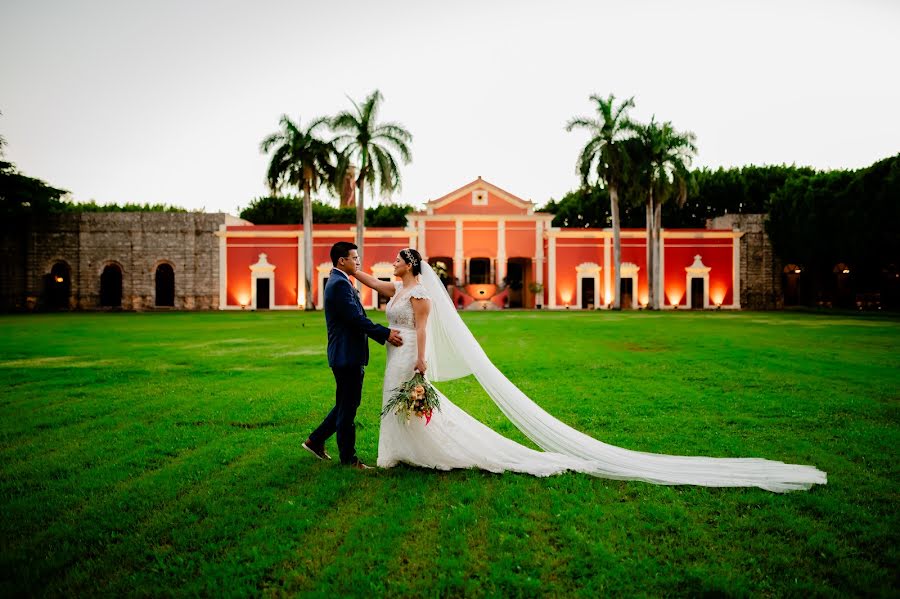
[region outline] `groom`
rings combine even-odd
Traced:
[[[374,323],[367,318],[356,291],[348,277],[355,274],[359,266],[358,246],[348,242],[337,242],[331,247],[330,256],[334,267],[330,274],[324,289],[325,314],[328,338],[327,349],[328,360],[336,382],[336,405],[302,446],[320,459],[331,459],[324,449],[325,441],[336,432],[341,463],[362,470],[369,468],[358,459],[355,450],[355,416],[360,403],[365,368],[369,357],[367,336],[382,344],[386,341],[396,346],[403,345],[399,332]]]

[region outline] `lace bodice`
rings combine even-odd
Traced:
[[[390,327],[415,328],[415,317],[410,298],[426,299],[430,299],[428,293],[421,284],[417,284],[410,289],[404,288],[400,282],[394,282],[396,292],[386,305],[385,310]]]

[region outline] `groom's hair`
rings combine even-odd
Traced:
[[[330,257],[334,266],[337,266],[339,259],[349,257],[350,250],[358,249],[358,246],[350,242],[340,241],[333,245],[330,251]]]

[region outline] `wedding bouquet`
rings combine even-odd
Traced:
[[[392,390],[392,394],[382,412],[383,417],[393,412],[402,420],[409,424],[411,416],[425,418],[425,425],[429,423],[435,409],[440,410],[439,399],[436,391],[432,385],[427,381],[422,373],[416,372],[410,379]]]

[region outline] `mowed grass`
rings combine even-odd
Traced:
[[[312,459],[299,445],[333,404],[333,380],[326,361],[322,313],[212,313],[31,315],[0,317],[0,594],[68,596],[249,595],[390,596],[687,595],[897,595],[900,319],[787,313],[569,313],[526,312],[465,315],[465,319],[497,366],[550,413],[600,440],[636,450],[676,454],[763,457],[818,466],[829,473],[829,485],[782,496],[759,490],[656,486],[569,474],[544,479],[470,471],[438,472],[406,467],[362,473]],[[376,460],[383,350],[374,342],[358,423],[358,454],[371,464]],[[449,397],[499,432],[528,444],[471,378],[438,384]]]

